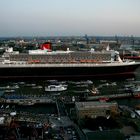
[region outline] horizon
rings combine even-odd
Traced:
[[[0,37],[15,37],[32,36],[30,37],[37,36],[37,37],[44,36],[84,36],[85,33],[89,36],[129,36],[140,37],[140,33],[139,29],[140,21],[139,14],[140,16],[140,8],[139,10],[140,0],[105,0],[70,0],[72,1],[66,0],[58,0],[60,1],[52,0],[26,0],[22,1],[16,0],[8,1],[10,0],[0,1],[0,12],[1,23],[0,30]]]
[[[113,38],[117,37],[124,38],[122,37],[127,38],[131,38],[132,37],[136,38],[140,38],[140,36],[128,35],[93,35],[85,34],[84,33],[80,35],[19,35],[15,36],[17,35],[12,36],[14,35],[4,36],[0,36],[0,38],[25,38],[23,37],[28,38],[29,37],[30,38],[37,37],[41,38],[40,37],[44,38],[45,37],[85,37],[85,35],[87,35],[89,37],[111,37],[111,38],[115,37]]]
[[[57,36],[59,35],[49,36],[23,36],[25,35],[21,36],[0,36],[0,39],[5,38],[52,38],[63,37],[61,38],[66,37],[66,38],[69,37],[81,37],[85,38],[85,37],[84,33],[83,35],[63,35]],[[136,36],[130,35],[123,36],[119,35],[121,36],[115,35],[109,35],[111,36],[103,35],[89,35],[85,34],[89,37],[95,37],[99,38],[97,37],[102,38],[117,38],[115,37],[120,38],[133,38],[131,37],[136,38],[140,38],[140,36]]]

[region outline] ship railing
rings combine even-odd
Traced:
[[[14,61],[6,60],[1,63],[3,64],[14,64],[12,65],[21,64],[27,64],[27,62],[25,61]]]
[[[126,63],[135,63],[135,61],[133,60],[128,59],[124,59],[123,62]]]
[[[46,64],[34,64],[22,63],[18,63],[14,64],[14,63],[7,64],[7,63],[0,66],[2,67],[3,65],[3,67],[7,66],[18,67],[85,67],[83,66],[89,67],[97,65],[97,66],[100,65],[98,66],[103,66],[107,65],[106,66],[112,65],[116,66],[114,65],[122,65],[127,64],[125,65],[130,64],[135,64],[135,61],[130,62],[126,62],[120,63],[113,61],[115,62],[110,62],[96,63],[60,63],[54,64],[56,63]]]

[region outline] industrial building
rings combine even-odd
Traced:
[[[76,108],[76,112],[78,119],[79,119],[87,117],[95,118],[99,116],[103,116],[106,117],[112,112],[118,112],[118,104],[115,102],[110,103],[112,102],[107,103],[109,102],[76,102],[75,104]]]

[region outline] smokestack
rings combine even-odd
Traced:
[[[48,42],[46,42],[42,44],[40,49],[43,50],[52,50],[52,43]]]

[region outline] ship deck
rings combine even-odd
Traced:
[[[7,67],[12,67],[10,68],[15,67],[107,67],[112,66],[110,67],[115,66],[121,66],[136,65],[140,65],[140,62],[136,62],[132,61],[133,62],[116,62],[108,63],[110,62],[106,63],[107,62],[103,63],[60,63],[56,64],[52,63],[40,64],[26,64],[22,63],[24,64],[20,63],[21,64],[17,63],[5,64],[0,63],[0,68]]]

